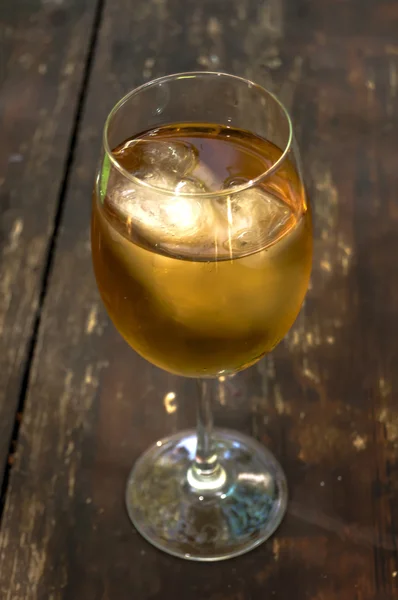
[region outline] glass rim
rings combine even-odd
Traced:
[[[137,185],[159,194],[168,195],[177,195],[181,197],[211,198],[235,194],[252,188],[260,184],[279,169],[284,162],[291,149],[293,138],[293,127],[291,118],[285,106],[274,94],[264,87],[246,78],[224,72],[206,71],[192,71],[166,75],[149,81],[131,90],[116,103],[108,115],[103,130],[103,145],[106,156],[114,167],[125,177]],[[272,99],[284,114],[288,127],[288,138],[282,153],[278,160],[262,173],[256,177],[242,184],[232,186],[228,188],[215,191],[203,192],[183,192],[155,186],[137,177],[125,169],[114,156],[108,142],[108,134],[112,119],[123,105],[136,95],[150,87],[175,80],[199,77],[226,77],[255,88]]]

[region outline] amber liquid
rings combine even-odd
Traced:
[[[253,179],[272,166],[281,155],[281,151],[268,141],[241,130],[201,124],[180,124],[153,130],[122,144],[112,152],[122,167],[151,186],[175,190],[174,195],[155,191],[126,178],[116,169],[105,164],[94,195],[92,227],[92,248],[95,273],[102,299],[114,324],[133,349],[160,368],[185,376],[211,376],[238,371],[256,362],[282,339],[292,325],[300,309],[310,277],[312,251],[311,220],[300,178],[288,159],[261,185],[237,194],[223,195],[222,191]],[[220,193],[205,197],[180,195],[197,191]]]

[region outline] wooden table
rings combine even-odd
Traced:
[[[390,0],[35,0],[0,2],[0,330],[0,477],[2,484],[0,555],[0,600],[277,600],[388,600],[398,598],[398,181],[398,3]],[[231,381],[221,393],[216,415],[218,423],[250,433],[273,449],[287,472],[291,498],[287,516],[275,538],[239,559],[208,565],[185,562],[160,553],[145,542],[130,525],[123,503],[124,484],[132,463],[153,440],[193,423],[192,384],[156,370],[133,353],[112,327],[100,302],[91,269],[89,234],[90,199],[104,119],[116,100],[137,84],[165,73],[199,69],[224,70],[247,76],[277,92],[293,114],[315,215],[315,251],[312,283],[304,309],[288,337],[269,358]],[[178,396],[172,405],[163,402],[169,390]]]

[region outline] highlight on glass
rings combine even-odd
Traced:
[[[134,350],[156,366],[181,376],[198,378],[197,431],[185,431],[156,442],[135,463],[127,483],[126,498],[128,513],[137,530],[151,543],[170,554],[193,560],[214,561],[240,555],[266,540],[280,524],[287,505],[287,488],[284,473],[274,456],[257,441],[236,431],[213,429],[211,406],[218,378],[248,368],[273,349],[289,330],[301,308],[310,276],[312,253],[311,215],[305,192],[291,121],[283,105],[267,90],[242,78],[220,73],[198,72],[165,76],[133,90],[114,107],[105,123],[102,158],[94,190],[92,221],[92,249],[94,268],[101,297],[116,328]]]

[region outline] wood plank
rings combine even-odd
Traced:
[[[74,123],[90,40],[89,32],[96,12],[96,0],[34,1],[25,1],[18,3],[1,2],[0,7],[0,216],[0,329],[1,335],[0,358],[0,479],[1,483],[20,395],[26,383],[24,379],[40,303],[40,296],[46,271],[47,256],[50,250],[66,163],[70,149]]]
[[[178,0],[137,0],[132,11],[128,0],[108,0],[81,130],[54,267],[44,309],[19,444],[0,540],[0,589],[4,599],[68,599],[83,598],[159,600],[169,597],[215,600],[260,600],[273,597],[318,600],[392,600],[397,597],[398,568],[396,551],[398,436],[398,414],[393,402],[398,376],[394,368],[397,356],[398,286],[395,263],[397,251],[397,94],[398,48],[395,41],[397,12],[394,2],[333,1],[265,2],[253,0],[187,1],[182,17]],[[251,433],[275,450],[287,472],[291,498],[287,517],[273,541],[234,561],[202,566],[173,559],[153,549],[131,528],[122,502],[127,473],[136,457],[155,439],[193,423],[192,384],[156,370],[134,354],[114,331],[102,309],[91,272],[89,240],[90,195],[101,136],[101,126],[110,107],[124,92],[144,80],[165,72],[196,68],[201,65],[245,74],[279,91],[295,117],[315,213],[315,252],[312,285],[303,312],[288,337],[269,358],[229,382],[217,408],[217,422]],[[176,411],[163,403],[166,392],[176,391]]]

